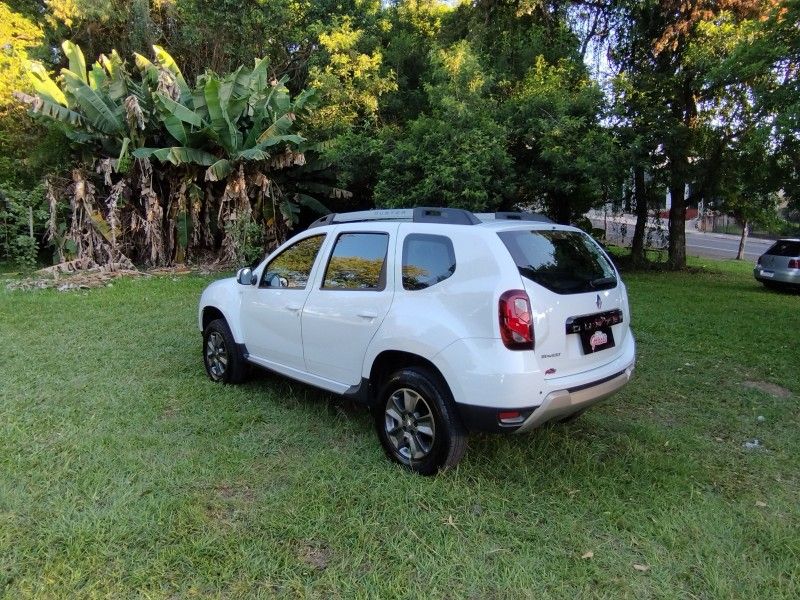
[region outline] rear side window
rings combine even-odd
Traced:
[[[405,238],[403,248],[402,271],[402,280],[403,288],[407,290],[419,290],[427,288],[447,279],[455,272],[456,264],[455,255],[451,240],[445,236],[422,234],[411,234]]]
[[[385,289],[385,265],[389,236],[384,233],[343,233],[338,237],[326,270],[322,289],[341,289],[370,290],[379,291]]]
[[[317,235],[303,239],[289,247],[276,257],[265,267],[260,284],[261,287],[300,289],[305,288],[316,257],[325,237],[324,235]]]
[[[800,242],[796,241],[781,240],[775,243],[766,253],[767,255],[786,257],[796,257],[800,256]]]
[[[550,290],[559,294],[574,294],[614,288],[617,284],[615,269],[597,246],[586,234],[572,231],[540,230],[532,231],[514,231],[502,232],[498,234],[513,258],[521,275]]]

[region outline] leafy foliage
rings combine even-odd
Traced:
[[[514,92],[506,106],[510,128],[514,133],[514,153],[522,203],[542,206],[562,223],[569,223],[592,207],[617,194],[621,174],[616,166],[618,151],[608,130],[600,125],[598,113],[604,102],[601,91],[580,68],[563,59],[556,64],[549,64],[540,56]]]
[[[251,2],[188,0],[149,3],[145,0],[17,0],[0,3],[0,31],[8,41],[0,57],[0,189],[31,189],[48,173],[61,173],[62,192],[74,185],[71,170],[80,165],[103,199],[120,180],[127,182],[119,197],[123,220],[137,201],[139,219],[120,226],[126,237],[163,238],[164,251],[150,252],[142,240],[126,247],[134,256],[157,262],[181,260],[193,252],[237,254],[225,220],[234,215],[263,228],[267,246],[326,206],[339,210],[385,205],[446,204],[478,208],[536,208],[563,222],[575,222],[586,209],[607,202],[620,203],[633,193],[640,217],[669,190],[673,200],[671,263],[678,268],[685,262],[682,239],[684,206],[702,201],[732,206],[731,189],[744,189],[730,170],[743,165],[729,157],[746,155],[776,176],[772,181],[795,208],[800,197],[800,117],[798,0],[666,0],[447,2],[440,0],[275,0]],[[46,128],[20,117],[20,105],[9,98],[16,89]],[[737,192],[741,203],[760,206],[759,195]],[[91,65],[87,61],[112,45],[119,50]],[[28,79],[20,78],[28,58],[39,58]],[[742,147],[746,136],[765,145],[757,152]],[[751,112],[751,124],[743,128],[742,110]],[[269,103],[258,94],[276,92]],[[95,169],[104,168],[101,186]]]
[[[390,207],[429,205],[458,207],[479,211],[496,210],[512,192],[508,187],[512,160],[507,151],[507,130],[491,116],[484,93],[488,85],[477,58],[467,42],[461,42],[448,49],[440,49],[431,53],[432,75],[426,89],[431,114],[424,114],[410,123],[402,136],[388,144],[389,148],[382,161],[380,179],[375,189],[376,205]]]
[[[301,190],[303,181],[286,190],[266,174],[306,164],[307,140],[292,131],[296,120],[304,115],[315,93],[311,89],[292,97],[283,80],[269,79],[267,60],[256,60],[252,69],[239,68],[224,77],[210,71],[198,78],[195,86],[190,88],[175,60],[162,48],[154,46],[154,62],[137,53],[134,60],[139,73],[131,75],[117,53],[101,57],[88,71],[81,47],[66,41],[62,47],[71,67],[62,69],[59,81],[52,80],[40,63],[32,63],[29,74],[37,96],[19,93],[16,98],[28,105],[31,114],[60,131],[83,149],[87,166],[98,159],[97,171],[109,200],[96,206],[95,184],[87,180],[85,172],[73,171],[73,186],[61,190],[86,214],[82,222],[91,224],[98,243],[91,249],[92,259],[100,262],[104,252],[111,261],[119,252],[156,265],[184,259],[190,254],[219,247],[223,261],[243,258],[242,240],[266,240],[269,245],[280,242],[299,214],[301,205],[325,212],[324,205]],[[74,225],[79,218],[73,214],[71,232],[83,236],[83,229]],[[151,159],[163,164],[156,182]],[[224,184],[220,197],[214,186]],[[112,234],[120,224],[120,238]]]
[[[0,198],[0,253],[5,261],[12,263],[25,270],[31,270],[37,263],[40,242],[45,236],[45,223],[48,216],[48,210],[44,195],[44,186],[40,185],[31,190],[17,189],[6,187],[2,192]],[[33,235],[30,234],[33,227]]]

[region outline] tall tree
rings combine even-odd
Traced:
[[[430,56],[431,70],[425,88],[429,110],[412,121],[389,142],[381,164],[380,176],[375,189],[375,201],[378,206],[393,207],[426,205],[458,207],[476,211],[493,211],[499,209],[510,195],[513,187],[511,177],[511,159],[507,151],[507,131],[493,116],[497,111],[496,104],[488,94],[491,84],[477,56],[467,41],[463,40],[450,47],[433,51]]]
[[[637,98],[648,100],[647,113],[657,116],[647,122],[666,160],[666,179],[671,201],[669,217],[669,264],[674,268],[683,268],[686,263],[685,236],[685,217],[688,198],[686,193],[698,179],[697,145],[703,124],[701,113],[706,103],[714,99],[720,89],[708,76],[709,64],[695,59],[701,25],[728,15],[735,22],[757,15],[765,8],[766,0],[696,0],[688,2],[681,0],[611,0],[600,7],[609,13],[612,30],[610,59],[618,72],[625,74],[630,86],[637,90]],[[632,112],[641,114],[641,106]],[[653,171],[660,165],[654,163]]]
[[[591,79],[581,56],[581,42],[569,27],[565,3],[542,0],[513,0],[506,2],[480,2],[460,4],[443,29],[442,39],[463,38],[470,42],[492,82],[489,94],[498,104],[499,114],[508,133],[508,149],[513,159],[514,185],[506,194],[506,206],[542,209],[561,222],[569,222],[579,217],[589,208],[618,193],[618,169],[614,168],[616,148],[610,129],[603,125],[604,101],[602,91]]]

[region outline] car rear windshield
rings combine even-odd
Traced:
[[[788,257],[796,257],[800,256],[800,241],[780,240],[767,250],[766,254],[775,256]]]
[[[594,242],[585,234],[573,231],[537,230],[528,231],[519,230],[498,233],[514,260],[522,276],[558,294],[575,294],[614,288],[617,284],[616,273],[609,261]]]

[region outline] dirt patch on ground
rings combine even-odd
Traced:
[[[10,281],[5,287],[10,291],[27,291],[52,288],[62,291],[82,290],[103,287],[110,284],[113,280],[122,277],[136,277],[143,276],[142,272],[131,270],[110,270],[98,267],[98,268],[66,273],[60,273],[56,271],[45,273],[38,272],[29,277]]]
[[[255,496],[253,490],[249,487],[245,485],[237,485],[221,484],[214,487],[219,498],[226,501],[233,500],[242,500],[248,502],[253,501]]]
[[[741,384],[747,388],[757,390],[777,398],[789,398],[792,394],[790,390],[772,383],[760,381],[746,381]]]
[[[170,406],[163,410],[162,415],[161,413],[161,418],[165,420],[170,420],[176,418],[180,413],[180,409],[176,407]]]
[[[7,279],[6,288],[10,291],[27,291],[52,288],[63,292],[77,290],[84,290],[108,286],[116,279],[122,277],[177,276],[190,274],[207,275],[231,270],[224,265],[212,264],[193,265],[192,268],[182,265],[144,270],[138,270],[117,265],[98,266],[93,263],[87,265],[77,260],[38,270],[26,277]]]
[[[331,561],[333,553],[326,545],[302,543],[298,548],[297,555],[299,560],[315,570],[321,571],[327,568]]]

